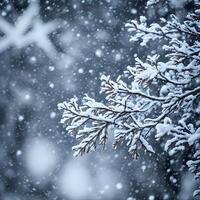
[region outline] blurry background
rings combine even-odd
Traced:
[[[104,101],[99,92],[100,83],[99,78],[101,74],[110,74],[114,78],[121,74],[128,65],[134,65],[134,56],[138,55],[142,60],[149,54],[153,54],[157,44],[152,43],[147,47],[141,47],[128,41],[130,36],[125,28],[125,23],[132,19],[137,19],[142,15],[147,15],[149,22],[156,21],[161,17],[168,18],[170,13],[175,13],[181,18],[185,16],[186,11],[192,9],[192,0],[170,0],[168,5],[167,1],[152,8],[146,8],[146,1],[140,0],[37,0],[0,0],[0,145],[0,200],[94,200],[98,199],[107,200],[154,200],[159,199],[163,200],[174,199],[187,200],[191,199],[194,183],[191,176],[181,165],[184,161],[184,155],[179,155],[178,159],[170,160],[168,155],[162,149],[162,145],[155,143],[157,155],[149,156],[144,155],[136,161],[128,155],[125,146],[117,150],[111,150],[112,143],[110,142],[106,150],[92,153],[83,157],[74,158],[71,148],[75,143],[74,139],[70,137],[59,123],[61,113],[57,109],[57,104],[75,95],[80,98],[86,93],[99,100]]]

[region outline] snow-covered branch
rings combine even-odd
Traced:
[[[148,25],[147,20],[144,16],[140,17],[140,23],[136,20],[132,20],[126,25],[131,35],[131,41],[139,41],[142,46],[147,45],[149,41],[154,40],[163,41],[160,44],[165,54],[165,59],[161,59],[158,52],[154,55],[149,55],[145,62],[138,58],[135,59],[135,66],[128,66],[123,75],[115,81],[111,80],[110,76],[101,76],[101,92],[106,95],[105,103],[98,102],[86,95],[82,101],[82,105],[78,105],[75,99],[68,102],[61,103],[58,107],[63,110],[63,115],[61,123],[65,124],[66,129],[69,133],[74,134],[80,143],[74,147],[75,155],[83,154],[96,149],[98,143],[105,146],[108,137],[114,129],[113,147],[116,147],[125,142],[129,149],[129,153],[137,158],[142,148],[145,152],[154,153],[154,150],[150,143],[150,135],[154,134],[155,139],[159,141],[162,136],[166,139],[165,149],[170,155],[174,155],[176,152],[183,151],[187,148],[192,148],[194,153],[193,157],[187,163],[191,171],[195,173],[195,178],[200,178],[200,152],[200,122],[199,118],[200,110],[200,88],[199,84],[200,80],[200,12],[197,7],[193,13],[188,13],[185,21],[181,22],[176,16],[172,15],[170,20],[162,19],[160,24],[155,23]],[[200,194],[200,190],[196,190],[195,195]],[[157,1],[149,1],[150,5]]]

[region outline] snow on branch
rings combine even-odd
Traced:
[[[151,6],[158,3],[160,0],[148,0],[147,2],[147,6]]]
[[[131,34],[131,42],[139,41],[142,46],[147,45],[150,40],[158,40],[158,44],[160,44],[165,54],[165,59],[161,59],[158,52],[154,55],[150,55],[143,61],[139,58],[135,58],[135,66],[128,66],[123,75],[114,80],[109,76],[102,75],[101,80],[101,93],[106,94],[105,103],[98,102],[86,95],[82,100],[82,105],[78,104],[76,99],[61,103],[58,106],[63,112],[61,123],[65,125],[68,132],[76,137],[80,144],[73,147],[76,155],[82,155],[91,151],[95,150],[98,144],[105,146],[109,135],[112,134],[110,130],[114,130],[113,148],[115,148],[124,143],[128,146],[129,153],[136,159],[142,150],[151,153],[155,153],[150,140],[150,135],[154,135],[155,139],[166,138],[165,149],[172,156],[178,152],[183,151],[188,148],[192,148],[194,153],[192,159],[188,160],[187,164],[191,172],[195,173],[195,178],[200,178],[200,107],[200,40],[200,12],[197,6],[193,13],[188,13],[184,22],[182,22],[173,14],[170,20],[162,19],[160,24],[154,23],[148,26],[147,21],[145,17],[140,17],[140,21],[131,20],[126,26]],[[195,195],[199,194],[200,190],[196,190]],[[153,2],[154,1],[149,1],[149,5]]]

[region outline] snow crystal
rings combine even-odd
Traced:
[[[98,49],[95,51],[95,55],[100,58],[101,56],[102,58],[102,50]]]
[[[23,121],[24,120],[24,116],[20,115],[19,114],[18,119],[19,121]]]
[[[169,194],[164,194],[163,199],[164,200],[168,200],[169,198]]]
[[[193,189],[195,185],[195,181],[193,179],[193,175],[190,173],[186,173],[186,174],[182,176],[181,183],[180,191],[179,196],[181,200],[186,200],[191,199],[193,191]]]
[[[55,69],[55,67],[53,66],[49,66],[49,71],[54,71]]]
[[[16,155],[18,156],[22,155],[22,151],[21,150],[17,150]]]
[[[184,6],[184,4],[188,1],[186,0],[178,0],[180,1],[174,0],[170,0],[170,4],[177,9],[178,8],[180,8]]]
[[[137,12],[137,10],[133,8],[132,7],[131,12],[132,14],[136,14]]]
[[[170,180],[172,183],[176,183],[177,181],[177,180],[174,176],[170,176]]]
[[[9,48],[10,46],[14,46],[18,48],[26,47],[34,43],[46,53],[46,55],[51,57],[56,55],[58,53],[57,52],[54,46],[48,36],[56,27],[55,26],[55,22],[47,23],[43,23],[43,22],[40,17],[39,12],[39,7],[37,3],[31,3],[28,8],[24,12],[16,21],[14,25],[11,24],[3,18],[0,18],[0,28],[1,30],[5,35],[2,40],[0,40],[1,45],[0,46],[0,52],[2,52]]]
[[[89,72],[91,74],[95,73],[94,72],[94,70],[90,69]]]
[[[130,197],[128,197],[127,200],[136,200],[136,198]]]
[[[146,170],[146,166],[144,164],[141,168],[143,172]]]
[[[88,199],[86,198],[90,195],[90,191],[92,191],[92,182],[91,177],[87,168],[82,164],[76,162],[70,161],[72,162],[67,163],[60,173],[60,174],[58,178],[58,188],[64,196],[68,197],[73,200],[77,200]]]
[[[83,72],[84,74],[84,69],[83,68],[79,68],[78,73],[82,74]]]
[[[51,112],[50,114],[50,118],[53,119],[56,117],[56,113],[55,112]]]
[[[120,182],[119,181],[116,185],[116,189],[119,190],[121,190],[123,187],[122,183]]]
[[[30,59],[31,63],[36,63],[36,59],[37,61],[36,57],[31,57]]]
[[[149,200],[155,200],[155,196],[154,195],[150,195],[148,199]]]
[[[27,143],[25,151],[25,160],[27,168],[32,176],[37,179],[40,179],[45,176],[45,177],[50,174],[53,170],[57,161],[57,156],[56,154],[54,145],[47,139],[41,138],[37,138],[35,139],[30,140],[32,141],[27,141]]]
[[[119,53],[118,52],[115,56],[115,60],[117,61],[121,60],[121,54]]]
[[[50,88],[54,88],[54,83],[50,82],[49,81],[49,86]]]
[[[26,94],[24,98],[26,99],[24,100],[30,100],[31,97],[30,94]]]

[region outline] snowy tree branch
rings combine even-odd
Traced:
[[[114,134],[113,145],[115,148],[126,141],[130,154],[137,158],[142,149],[146,152],[153,153],[155,152],[150,143],[150,135],[154,134],[156,141],[163,137],[166,138],[165,149],[171,155],[188,148],[192,148],[194,153],[192,158],[187,163],[190,170],[195,174],[195,178],[200,179],[200,120],[194,117],[200,115],[200,88],[199,84],[200,80],[200,13],[197,5],[194,13],[189,13],[186,17],[185,21],[181,22],[176,16],[172,15],[171,20],[161,19],[161,24],[154,23],[149,26],[147,24],[147,20],[144,16],[140,17],[140,22],[132,19],[126,26],[132,35],[130,41],[139,41],[142,46],[147,45],[149,41],[154,40],[162,41],[161,47],[165,53],[165,59],[161,59],[157,54],[148,56],[145,62],[136,57],[134,67],[128,66],[124,76],[120,77],[115,81],[111,80],[110,76],[101,76],[101,92],[106,95],[105,103],[98,102],[86,95],[83,99],[82,105],[77,105],[77,100],[73,99],[70,101],[61,103],[58,107],[63,110],[63,116],[61,122],[66,125],[66,129],[69,133],[74,134],[80,143],[72,148],[75,150],[75,155],[83,154],[96,149],[97,143],[105,146],[108,137],[114,129]],[[150,6],[157,1],[149,1]],[[196,190],[195,195],[199,194],[200,190]],[[128,84],[127,78],[132,81]]]

